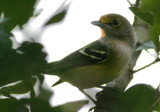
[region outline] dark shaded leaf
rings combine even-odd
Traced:
[[[45,68],[47,63],[46,59],[45,59],[47,54],[42,51],[43,50],[43,46],[41,44],[33,42],[25,42],[16,50],[12,49],[8,52],[6,53],[1,57],[0,58],[0,69],[1,67],[0,76],[0,86],[15,82],[20,80],[24,80],[31,76],[36,75],[38,75],[43,72],[44,68]]]
[[[3,23],[3,21],[0,25],[0,58],[4,56],[6,53],[10,52],[10,51],[12,48],[12,42],[10,38],[11,36],[12,35],[1,27],[1,26]]]
[[[32,15],[33,17],[34,7],[34,6],[37,0],[0,0],[0,14],[3,13],[4,13],[5,17],[8,18],[9,18],[9,20],[4,26],[7,31],[9,31],[13,29],[16,25],[20,25],[21,26],[27,22]]]
[[[160,84],[157,88],[155,94],[156,92],[156,96],[155,99],[156,99],[152,107],[153,107],[153,109],[159,112],[160,112]]]
[[[72,102],[59,106],[55,107],[52,109],[56,112],[76,112],[83,106],[89,102],[86,100],[83,101]]]
[[[65,1],[60,7],[52,16],[46,23],[45,26],[52,24],[54,24],[59,22],[63,20],[67,13],[69,8],[70,4],[69,4],[65,6],[64,7]]]
[[[53,87],[58,85],[64,82],[60,79],[59,80],[55,82],[52,86]]]
[[[1,88],[0,91],[0,92],[3,96],[3,92],[5,95],[5,93],[12,94],[22,94],[26,93],[30,91],[30,88],[28,86],[26,81],[25,80],[21,81],[21,82],[14,85],[9,86]],[[27,79],[30,81],[30,85],[34,86],[36,83],[37,79],[34,77]]]
[[[22,104],[17,100],[16,99],[12,99],[6,98],[8,99],[0,99],[0,111],[3,112],[29,112],[29,110]]]
[[[96,107],[94,108],[95,110],[94,112],[129,112],[151,112],[153,108],[152,107],[155,102],[156,99],[154,98],[156,97],[155,92],[156,90],[150,86],[148,85],[142,84],[138,84],[134,86],[125,91],[126,92],[118,91],[117,89],[113,88],[106,87],[102,92],[98,94]]]
[[[121,103],[119,105],[119,99],[122,94],[123,93],[116,88],[106,87],[101,91],[102,92],[97,93],[97,103],[95,107],[92,109],[96,110],[93,112],[102,112],[100,111],[105,112],[124,112],[125,105],[122,106]],[[117,107],[121,107],[120,109]]]
[[[37,75],[39,80],[41,84],[40,86],[43,84],[44,80],[44,75],[40,75],[42,74],[38,75]]]
[[[19,101],[23,104],[27,104],[30,105],[31,111],[32,112],[53,112],[53,110],[49,103],[49,102],[46,101],[38,98],[35,98],[31,99],[22,99]]]

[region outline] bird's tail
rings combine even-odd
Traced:
[[[57,75],[58,76],[57,70],[55,68],[54,70],[56,62],[51,62],[53,63],[48,63],[44,71],[44,74],[51,75]],[[60,79],[59,80],[55,82],[52,86],[53,87],[58,85],[64,82]]]
[[[50,64],[49,62],[44,70],[44,74],[53,75],[57,74],[56,73],[56,69],[54,69],[55,63],[57,62],[51,62]]]

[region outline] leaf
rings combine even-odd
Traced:
[[[63,20],[67,13],[69,8],[70,4],[69,4],[65,6],[64,5],[66,1],[59,7],[59,8],[52,16],[45,24],[45,26],[52,24],[58,23],[59,22]]]
[[[119,104],[123,103],[121,104],[125,105],[126,111],[129,112],[151,112],[152,110],[152,106],[155,100],[155,88],[154,90],[151,86],[143,84],[138,84],[130,88],[124,93],[120,99],[121,103]]]
[[[4,26],[2,25],[6,22],[5,21],[1,21],[0,26],[0,57],[5,56],[3,55],[8,54],[8,51],[9,53],[12,47],[12,42],[10,38],[11,36],[12,35],[1,27],[2,26]]]
[[[23,103],[24,103],[31,106],[30,107],[31,112],[54,112],[51,106],[48,101],[43,100],[38,98],[34,98],[30,99],[21,99],[20,102]]]
[[[29,111],[23,104],[19,103],[19,101],[15,99],[11,99],[7,98],[5,99],[0,99],[0,111],[3,112],[29,112]]]
[[[157,49],[157,51],[160,51],[160,24],[159,26],[160,22],[160,14],[156,15],[154,17],[154,23],[152,27],[151,25],[150,31],[151,37]]]
[[[157,112],[160,112],[160,96],[156,103],[156,106],[154,110]]]
[[[139,9],[141,8],[135,7],[134,6],[129,8],[137,17],[138,17],[144,21],[151,25],[153,25],[153,19],[154,19],[152,14],[150,12],[146,12],[146,11]]]
[[[9,20],[5,25],[5,29],[8,31],[10,31],[17,25],[21,26],[27,22],[31,16],[33,16],[34,9],[35,3],[38,1],[36,0],[0,0],[0,14],[3,13],[4,13],[5,18],[9,18]]]
[[[141,9],[147,12],[150,12],[154,14],[154,15],[160,13],[159,7],[160,1],[160,0],[153,0],[155,1],[151,0],[142,0],[140,7]]]
[[[156,95],[155,99],[156,99],[152,107],[153,107],[153,109],[159,112],[160,112],[160,84],[157,88],[155,93]]]
[[[55,82],[52,86],[53,87],[58,85],[64,82],[60,79],[59,80]]]
[[[56,112],[76,112],[84,105],[88,103],[88,101],[86,100],[82,101],[80,101],[67,103],[63,105],[55,107],[52,109]]]
[[[25,80],[24,80],[22,81],[21,82],[14,85],[9,86],[1,88],[0,91],[0,92],[3,96],[3,92],[5,95],[5,93],[12,94],[24,94],[30,91],[30,86],[29,88]],[[31,77],[33,78],[29,78],[30,84],[33,86],[36,84],[37,80],[35,77]]]
[[[4,55],[0,57],[0,69],[1,67],[0,74],[0,86],[3,86],[10,83],[16,82],[20,80],[25,80],[30,77],[36,75],[40,75],[43,71],[46,66],[47,63],[46,58],[47,54],[44,52],[43,51],[43,47],[41,44],[34,42],[23,42],[21,46],[17,49],[12,49],[8,52],[4,54]]]

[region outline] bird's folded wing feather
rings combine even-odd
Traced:
[[[49,66],[48,72],[56,70],[63,70],[68,69],[74,67],[89,65],[97,63],[102,63],[106,61],[109,55],[109,52],[107,46],[102,44],[99,40],[98,40],[94,42],[74,52],[62,59],[62,60],[55,62],[50,63]]]

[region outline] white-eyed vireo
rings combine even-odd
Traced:
[[[62,80],[70,83],[77,87],[82,89],[94,87],[107,83],[113,80],[123,73],[125,71],[128,64],[131,58],[134,48],[134,39],[132,27],[131,25],[126,18],[120,15],[116,14],[108,14],[101,16],[99,21],[95,21],[91,22],[92,24],[100,27],[102,34],[102,36],[97,41],[93,42],[86,46],[74,52],[62,59],[58,61],[50,63],[47,70],[46,69],[47,74],[54,75],[58,75],[61,79]]]

